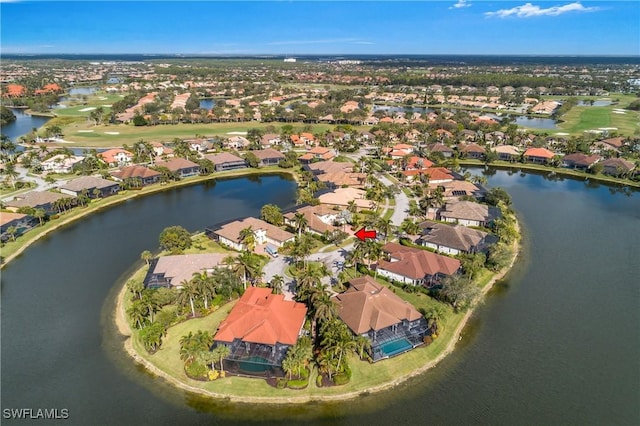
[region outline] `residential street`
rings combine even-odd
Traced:
[[[395,203],[396,203],[393,214],[391,217],[392,224],[396,226],[400,226],[407,215],[409,208],[409,200],[406,194],[402,190],[399,193],[395,195]],[[376,176],[384,185],[388,187],[394,185],[391,181],[382,174]]]

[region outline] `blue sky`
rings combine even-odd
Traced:
[[[640,55],[640,1],[625,1],[524,0],[516,1],[461,0],[441,1],[346,1],[176,2],[147,1],[143,2],[42,2],[0,0],[0,53],[140,53],[229,54],[247,55],[258,54],[473,54],[592,55]]]

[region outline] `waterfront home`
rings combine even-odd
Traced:
[[[469,143],[467,144],[462,144],[458,145],[458,149],[464,158],[483,160],[485,156],[485,148],[477,144],[473,143]]]
[[[246,160],[230,153],[226,152],[221,152],[223,153],[205,155],[204,158],[210,160],[214,165],[216,171],[222,171],[240,169],[247,167]]]
[[[440,223],[425,221],[419,225],[422,230],[422,234],[415,243],[449,255],[457,255],[463,253],[469,253],[486,252],[491,244],[497,243],[498,238],[485,232],[459,225],[448,225]]]
[[[344,292],[336,295],[332,298],[338,304],[338,314],[340,318],[351,330],[356,336],[364,336],[369,340],[371,347],[368,352],[374,362],[404,353],[424,343],[424,337],[431,334],[426,319],[414,306],[403,300],[386,287],[376,282],[372,277],[366,275],[349,281],[349,288]]]
[[[367,209],[371,208],[373,201],[365,199],[365,191],[357,188],[349,187],[347,188],[338,188],[330,192],[324,193],[318,197],[321,204],[332,206],[349,207],[352,201],[358,210]]]
[[[320,161],[315,163],[308,164],[303,166],[303,169],[307,170],[316,175],[324,174],[329,173],[349,173],[353,172],[353,163],[349,162]]]
[[[433,167],[425,170],[421,170],[420,172],[428,177],[430,183],[439,184],[450,182],[454,180],[454,177],[449,169],[442,167]]]
[[[119,193],[120,185],[116,182],[94,176],[84,176],[68,182],[59,188],[62,193],[78,197],[84,192],[91,198],[105,197]]]
[[[260,161],[260,165],[263,166],[277,165],[281,160],[285,159],[285,155],[274,149],[268,148],[266,149],[251,151]]]
[[[459,260],[448,257],[420,249],[404,246],[397,243],[388,243],[381,248],[388,260],[382,260],[377,263],[377,270],[378,274],[391,280],[414,285],[423,285],[430,287],[437,285],[443,277],[449,276],[455,274],[459,269],[461,265]]]
[[[80,156],[67,156],[63,154],[59,154],[41,162],[40,166],[43,172],[60,173],[68,174],[74,172],[81,162],[84,161],[84,157]]]
[[[217,240],[219,243],[239,251],[247,250],[248,248],[240,238],[241,231],[248,228],[252,230],[256,247],[255,251],[259,253],[263,251],[268,244],[280,249],[285,242],[294,240],[295,236],[290,233],[264,221],[253,217],[246,217],[248,218],[233,221],[217,226],[207,228],[206,232],[208,236]]]
[[[610,158],[610,159],[603,161],[600,163],[603,167],[603,173],[614,176],[618,176],[630,173],[635,168],[635,164],[629,161],[625,160],[621,158]]]
[[[250,287],[242,295],[225,320],[221,322],[217,331],[214,336],[214,346],[223,345],[230,349],[229,355],[223,360],[224,370],[233,374],[262,377],[283,376],[282,363],[289,349],[294,346],[302,333],[307,311],[304,304],[293,301],[284,300],[284,295],[271,294],[271,289],[255,287]]]
[[[345,210],[335,209],[323,204],[315,206],[304,206],[284,214],[284,223],[294,228],[297,226],[294,214],[299,213],[303,215],[307,221],[306,232],[322,235],[326,233],[332,233],[341,229],[340,225],[346,224],[346,217],[351,216]]]
[[[445,159],[446,158],[450,158],[453,156],[454,152],[452,148],[442,143],[433,143],[435,144],[431,144],[427,145],[427,150],[431,153],[442,153]]]
[[[121,167],[130,165],[132,161],[134,155],[130,152],[120,148],[115,148],[99,153],[98,156],[100,158],[110,167]]]
[[[200,165],[192,161],[180,157],[176,157],[165,161],[160,161],[156,162],[156,167],[165,167],[172,172],[175,173],[182,178],[197,175],[200,170]]]
[[[593,165],[602,159],[599,155],[592,155],[588,156],[582,153],[574,153],[563,156],[563,166],[565,167],[577,169],[584,170],[590,169]]]
[[[111,176],[115,179],[123,182],[132,187],[138,187],[156,183],[160,181],[161,173],[143,166],[137,165],[120,168],[120,170],[110,172]]]
[[[20,236],[38,223],[38,220],[33,217],[26,214],[11,212],[0,212],[0,241],[4,242],[10,239]],[[10,228],[14,228],[15,232],[12,235],[7,232]]]
[[[438,215],[440,220],[447,222],[457,223],[466,226],[486,227],[490,226],[493,221],[501,216],[501,212],[498,208],[470,201],[452,201],[447,203],[444,208],[439,211]]]
[[[429,192],[432,192],[440,188],[442,189],[444,199],[447,200],[452,198],[457,199],[464,196],[471,196],[480,199],[484,198],[485,192],[482,188],[471,182],[464,180],[452,180],[452,181],[437,183],[429,181],[428,188]]]
[[[499,160],[508,161],[518,161],[521,156],[521,151],[515,147],[510,145],[500,145],[491,149],[497,154]]]
[[[526,161],[538,164],[547,164],[554,158],[555,154],[547,149],[545,148],[528,148],[523,155],[523,159]]]
[[[46,191],[31,191],[15,196],[13,200],[5,203],[5,206],[10,210],[15,212],[22,207],[40,208],[44,209],[47,214],[57,213],[55,205],[58,200],[65,199],[72,199],[76,198],[65,194]]]
[[[200,254],[190,254],[163,256],[151,261],[147,274],[144,280],[144,284],[146,288],[157,288],[161,287],[174,288],[182,288],[185,282],[190,281],[195,273],[210,273],[217,267],[223,264],[223,260],[230,254],[214,253],[202,253]]]

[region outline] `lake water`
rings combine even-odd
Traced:
[[[578,106],[590,106],[599,107],[612,105],[613,102],[609,100],[597,100],[593,102],[593,104],[592,105],[589,101],[585,101],[581,100],[582,101],[578,101]]]
[[[70,96],[85,95],[90,95],[95,93],[99,89],[96,87],[73,87],[75,88],[70,88],[68,92]]]
[[[558,129],[557,123],[554,119],[544,118],[537,118],[522,116],[517,116],[514,121],[517,125],[531,128],[549,130],[554,130]]]
[[[135,365],[123,352],[122,341],[111,321],[118,280],[140,264],[139,255],[144,249],[156,249],[158,233],[166,226],[180,224],[192,231],[213,223],[259,212],[260,206],[271,201],[287,208],[294,202],[295,183],[275,176],[229,180],[183,188],[131,201],[63,229],[35,245],[2,271],[2,408],[69,408],[70,418],[64,424],[82,425],[123,424],[151,425],[280,423],[314,425],[516,424],[565,425],[628,425],[640,423],[640,309],[640,261],[640,192],[626,195],[604,186],[590,186],[581,181],[498,171],[488,177],[490,184],[508,189],[525,231],[522,257],[506,280],[496,286],[473,317],[454,352],[432,370],[389,391],[342,403],[316,403],[286,407],[269,407],[209,400],[177,390]],[[25,423],[3,419],[3,425]]]
[[[0,130],[1,134],[8,136],[11,140],[16,141],[19,137],[28,133],[34,128],[38,128],[42,126],[51,119],[48,117],[35,116],[24,113],[24,109],[17,109],[11,108],[16,117],[15,121],[4,126]]]
[[[200,101],[200,108],[211,110],[215,105],[215,100],[213,99],[203,99],[201,100]]]

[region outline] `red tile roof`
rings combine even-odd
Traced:
[[[273,345],[277,343],[294,345],[304,324],[307,309],[304,304],[291,301],[285,301],[283,295],[276,295],[271,293],[271,289],[265,288],[249,287],[231,311],[229,315],[220,325],[218,331],[214,337],[214,341],[233,342],[236,338],[246,342]]]
[[[383,251],[389,253],[391,257],[399,260],[394,262],[379,261],[379,268],[413,279],[422,279],[428,275],[434,275],[438,273],[449,275],[453,274],[460,268],[461,264],[459,260],[440,255],[424,250],[408,247],[395,243],[389,243],[382,247]]]
[[[525,157],[537,157],[550,159],[554,157],[554,153],[544,148],[529,148],[524,154]]]

